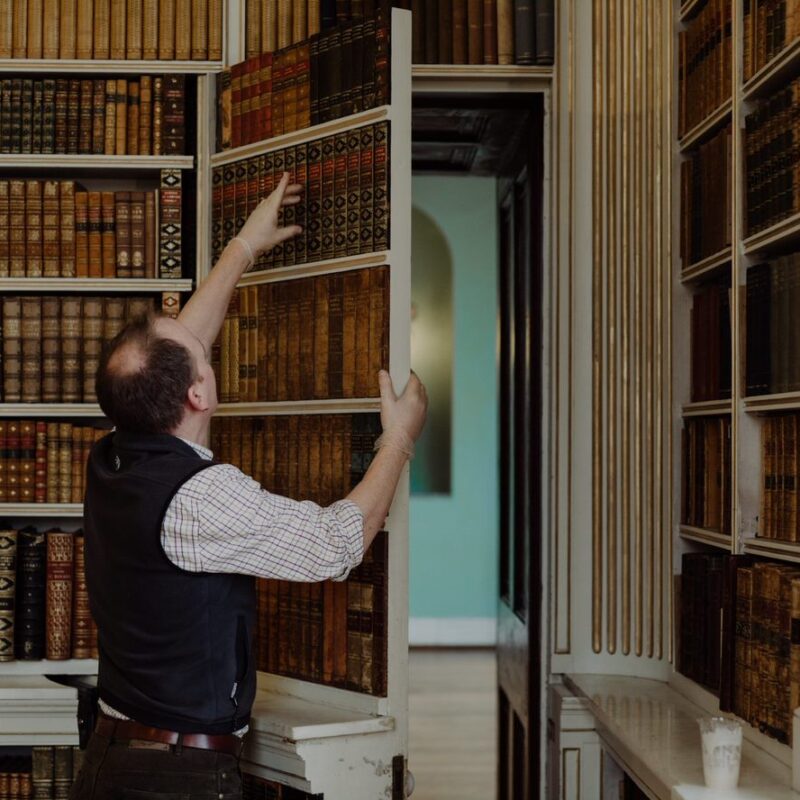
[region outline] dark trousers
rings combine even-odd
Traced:
[[[241,776],[238,758],[229,754],[177,746],[168,746],[147,742],[116,741],[94,732],[89,741],[83,765],[70,793],[70,800],[186,800],[197,798],[203,800],[241,800],[242,794]]]

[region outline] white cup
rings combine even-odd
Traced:
[[[738,783],[741,760],[742,736],[742,725],[737,720],[721,717],[706,717],[698,719],[701,733],[704,779],[707,787],[714,789],[734,789]]]

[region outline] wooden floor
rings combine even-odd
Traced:
[[[413,773],[416,786],[410,800],[493,800],[496,796],[496,660],[494,650],[410,650],[410,678],[409,769]]]

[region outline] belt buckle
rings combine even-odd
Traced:
[[[128,748],[133,749],[139,749],[165,751],[170,752],[174,746],[167,743],[160,742],[141,739],[130,739],[127,744]]]

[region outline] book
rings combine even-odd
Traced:
[[[0,530],[0,662],[13,660],[15,656],[15,607],[17,588],[17,530]]]
[[[47,546],[46,621],[46,657],[51,660],[68,659],[71,654],[71,625],[74,558],[73,547],[73,534],[59,531],[48,531],[46,536]]]
[[[180,278],[182,266],[181,249],[181,170],[165,169],[161,171],[161,187],[159,191],[159,278]]]

